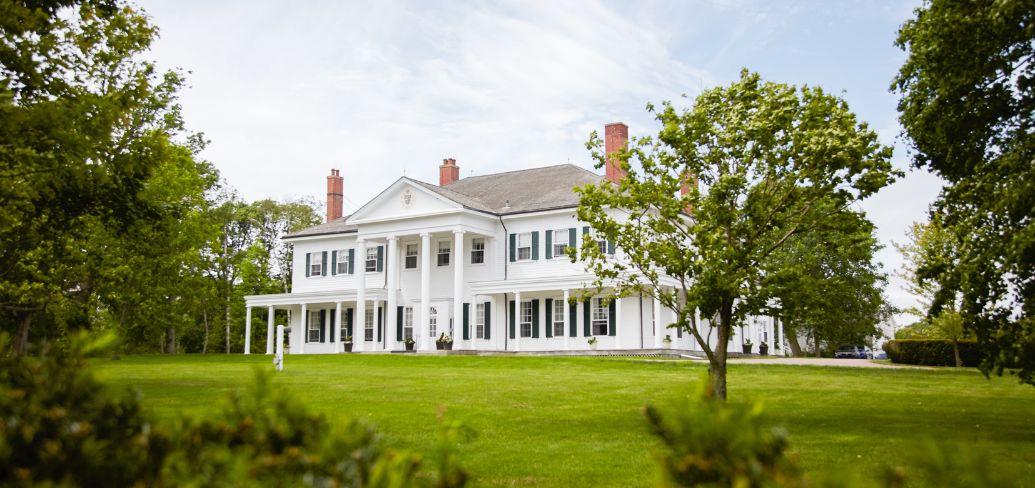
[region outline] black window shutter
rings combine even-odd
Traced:
[[[485,314],[484,321],[484,339],[491,339],[491,302],[488,301],[484,303]]]
[[[397,306],[396,338],[397,341],[404,341],[403,332],[404,306]]]
[[[354,259],[355,249],[349,249],[348,251],[347,262],[348,274],[354,274]]]
[[[306,253],[306,255],[305,276],[308,277],[310,276],[310,267],[311,253]]]
[[[569,303],[569,337],[577,337],[577,303]]]
[[[509,333],[510,339],[515,339],[515,324],[516,320],[515,309],[515,303],[512,299],[509,303],[509,313],[508,317],[510,322],[510,328]]]
[[[611,300],[608,306],[609,307],[608,316],[608,336],[616,336],[616,300]]]
[[[553,329],[554,317],[552,316],[553,312],[553,299],[547,298],[545,300],[546,322],[545,333],[545,337],[549,338],[553,336]]]
[[[511,233],[509,237],[509,261],[513,263],[516,259],[516,234]]]
[[[537,338],[540,336],[539,331],[539,299],[534,299],[531,301],[532,307],[532,337]]]
[[[608,254],[614,254],[615,252],[615,244],[612,240],[608,240],[607,243]]]
[[[325,277],[328,273],[327,272],[327,252],[323,250],[321,258],[321,275]]]
[[[469,303],[463,303],[462,308],[463,308],[462,315],[463,340],[470,340],[469,323]]]
[[[683,336],[683,331],[681,327],[678,327],[676,328],[677,332],[677,336],[678,338],[682,338]]]
[[[531,244],[532,246],[531,252],[532,260],[539,260],[539,231],[533,231],[532,234]]]
[[[308,325],[308,318],[309,312],[308,310],[303,314],[302,321],[302,328],[304,340],[305,344],[309,342]]]
[[[590,232],[590,227],[588,226],[583,226],[582,231],[583,235],[588,235]]]
[[[331,264],[332,262],[331,271],[330,275],[336,275],[337,273],[338,253],[337,249],[332,252]]]
[[[584,302],[583,310],[584,334],[587,337],[591,335],[591,302],[588,298]]]
[[[381,341],[382,339],[383,311],[383,307],[378,306],[377,311],[377,333],[376,331],[377,337],[376,341]]]
[[[321,309],[319,313],[320,321],[320,327],[319,342],[323,343],[326,342],[326,310]]]
[[[346,335],[354,338],[353,328],[354,320],[354,309],[348,308],[346,311]]]
[[[572,248],[577,248],[577,244],[576,240],[577,240],[576,228],[569,228],[568,242],[568,246]]]
[[[384,246],[377,246],[376,269],[377,272],[383,272],[384,250]]]
[[[552,237],[553,231],[547,230],[549,231],[545,231],[545,259],[552,259]]]
[[[332,343],[335,342],[336,323],[338,319],[337,308],[330,316],[328,331],[328,342]]]

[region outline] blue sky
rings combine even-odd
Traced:
[[[217,166],[225,179],[247,199],[311,196],[323,200],[328,170],[339,167],[345,180],[346,212],[355,209],[402,174],[435,183],[442,158],[454,157],[465,176],[569,162],[591,168],[584,145],[589,133],[612,121],[626,121],[633,135],[648,135],[657,128],[643,106],[733,81],[744,66],[773,81],[820,86],[845,98],[853,110],[896,147],[895,164],[908,170],[907,152],[897,140],[896,97],[887,88],[904,56],[893,44],[897,29],[919,2],[873,2],[712,0],[695,2],[547,2],[500,3],[376,2],[235,2],[145,1],[141,4],[161,30],[152,55],[163,66],[187,69],[190,86],[181,97],[189,128],[203,132],[213,142],[203,155]],[[941,186],[934,176],[914,171],[863,205],[887,248],[878,257],[890,273],[902,264],[890,241],[901,241],[910,222],[922,219]],[[894,279],[888,293],[894,303],[907,307],[913,300]]]

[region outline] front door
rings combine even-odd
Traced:
[[[432,302],[429,308],[429,337],[436,341],[443,333],[453,338],[453,328],[450,319],[449,310],[450,302]]]

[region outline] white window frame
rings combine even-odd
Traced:
[[[339,338],[339,342],[344,342],[347,335],[348,335],[347,326],[344,319],[348,314],[347,310],[349,310],[348,308],[344,308],[341,315],[337,317],[337,322],[339,326],[339,332],[338,336]]]
[[[376,272],[377,258],[377,253],[378,245],[373,247],[368,247],[366,250],[366,256],[364,262],[364,271],[368,273]]]
[[[475,307],[475,339],[485,339],[485,326],[486,310],[485,303],[477,303]]]
[[[419,244],[415,242],[411,243],[406,243],[404,246],[404,270],[414,270],[418,269],[419,263]],[[409,264],[409,260],[411,257],[413,260],[413,264],[411,267]],[[409,253],[411,245],[413,249],[413,253],[412,255]]]
[[[532,232],[526,232],[524,233],[518,233],[516,238],[515,261],[530,261],[532,258]],[[522,257],[522,250],[526,250],[528,254],[524,257]],[[523,244],[523,239],[527,237],[527,243]]]
[[[364,341],[371,342],[374,340],[374,330],[376,318],[376,311],[375,307],[365,307],[364,332]]]
[[[436,267],[447,267],[451,265],[452,244],[452,240],[448,239],[439,239],[436,244]],[[443,252],[443,246],[445,246],[445,252]],[[443,265],[443,259],[444,258],[445,262]]]
[[[591,302],[591,335],[596,336],[604,336],[608,335],[609,317],[610,312],[609,307],[602,298],[593,298]],[[602,333],[598,332],[597,326],[601,326]]]
[[[518,306],[518,320],[520,332],[520,337],[524,338],[528,338],[532,337],[532,328],[534,323],[532,301],[521,301]]]
[[[475,265],[480,265],[485,263],[485,238],[472,238],[471,243],[470,264]],[[475,256],[478,256],[479,259],[476,263]]]
[[[307,331],[307,342],[313,343],[314,342],[320,342],[320,331],[322,324],[320,320],[320,310],[308,310],[309,317]],[[313,336],[315,331],[315,337]]]
[[[403,336],[401,340],[413,339],[413,317],[414,311],[412,306],[404,307],[403,324]]]
[[[336,258],[337,262],[333,265],[335,265],[337,274],[349,274],[348,265],[348,249],[338,249]]]
[[[553,328],[553,336],[565,336],[564,325],[565,303],[563,299],[555,299],[552,304],[553,309],[550,313],[552,317],[551,324]]]
[[[568,247],[569,229],[565,228],[566,229],[555,229],[550,231],[552,234],[552,256],[554,259],[567,257],[566,251]]]
[[[438,313],[437,307],[433,306],[429,306],[429,315],[428,319],[429,327],[429,334],[431,338],[437,338],[439,333],[437,325]]]
[[[313,253],[310,253],[309,264],[309,277],[323,276],[323,271],[322,262],[323,264],[322,252],[317,252]]]

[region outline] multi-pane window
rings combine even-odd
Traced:
[[[606,238],[600,237],[594,232],[594,237],[601,254],[608,254],[608,243]]]
[[[532,249],[532,233],[522,233],[517,235],[517,260],[527,260],[531,259]]]
[[[438,315],[436,307],[429,307],[429,315],[428,319],[429,325],[429,333],[431,337],[436,338],[438,337],[437,324],[437,319]]]
[[[308,335],[308,342],[320,342],[320,333],[321,323],[319,311],[310,311],[307,331]]]
[[[402,340],[413,339],[413,307],[404,307],[403,326],[403,335]]]
[[[450,240],[442,240],[438,242],[437,253],[437,266],[449,266],[450,262],[451,244]]]
[[[322,253],[311,253],[310,265],[310,276],[321,276],[323,271],[322,266]]]
[[[347,324],[345,318],[349,315],[345,314],[347,315],[337,317],[339,326],[339,342],[344,342],[346,337],[348,334]]]
[[[350,270],[348,270],[348,250],[342,249],[337,251],[336,256],[337,256],[336,271],[337,274],[348,274]]]
[[[366,341],[374,341],[375,311],[373,308],[365,308],[365,316],[364,339]]]
[[[471,264],[480,264],[484,263],[485,245],[485,240],[482,238],[476,238],[471,241],[472,245],[471,252]]]
[[[552,256],[555,258],[561,258],[565,257],[566,250],[568,246],[569,233],[568,229],[556,229],[552,231]]]
[[[552,318],[553,336],[565,336],[564,323],[565,303],[563,299],[558,300],[556,298],[552,303]]]
[[[532,337],[533,317],[532,301],[520,302],[519,320],[521,335],[521,337]]]
[[[477,303],[475,310],[475,338],[480,339],[485,339],[486,308],[485,303]]]
[[[609,308],[602,298],[594,298],[591,303],[592,307],[591,315],[592,335],[608,335]]]
[[[366,248],[365,264],[364,268],[366,272],[376,272],[377,266],[377,247]]]
[[[405,269],[416,269],[418,261],[418,244],[414,243],[406,245],[405,249],[404,266]]]

